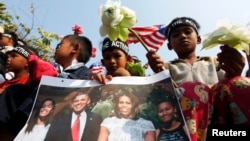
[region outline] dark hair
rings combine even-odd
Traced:
[[[67,35],[62,39],[69,39],[73,46],[77,45],[75,44],[80,44],[80,53],[77,58],[77,61],[82,62],[85,64],[88,62],[91,56],[92,50],[92,43],[88,38],[84,36],[72,35]]]
[[[166,39],[167,37],[169,41],[170,40],[170,36],[173,30],[180,26],[186,25],[187,26],[191,26],[196,32],[198,35],[198,31],[200,28],[200,26],[197,21],[189,17],[178,17],[174,19],[168,24],[168,25],[165,32]]]
[[[20,39],[17,39],[18,46],[27,46],[27,44],[24,40]]]
[[[29,46],[26,47],[29,49],[30,54],[35,55],[37,55],[39,58],[39,53],[36,48]]]
[[[123,90],[121,94],[116,95],[114,99],[113,100],[114,108],[114,112],[116,116],[116,117],[121,118],[122,118],[119,112],[119,110],[118,106],[120,97],[125,96],[129,97],[131,101],[132,105],[132,109],[131,112],[132,112],[130,116],[131,119],[138,119],[139,115],[139,101],[138,97],[134,94],[127,90]]]
[[[2,34],[7,34],[11,35],[11,39],[13,40],[13,47],[19,46],[18,45],[18,35],[14,32],[6,32]]]
[[[37,122],[38,117],[39,119],[39,115],[41,108],[42,108],[44,103],[47,101],[51,101],[53,106],[53,107],[49,114],[45,119],[44,127],[45,126],[49,125],[52,119],[52,113],[54,112],[55,106],[55,101],[53,99],[47,98],[43,100],[41,104],[41,105],[38,106],[38,108],[35,113],[32,117],[31,119],[33,120],[29,120],[27,127],[25,131],[25,132],[29,132],[28,133],[32,131]]]
[[[137,63],[142,61],[136,56],[131,56],[134,61],[135,62]]]
[[[18,38],[17,41],[19,47],[26,47],[29,51],[30,54],[33,54],[39,56],[39,53],[37,49],[33,47],[31,47],[31,46],[27,44],[27,42],[22,39]]]
[[[163,99],[159,99],[156,104],[157,111],[158,111],[158,107],[161,103],[168,102],[175,108],[177,107],[177,103],[176,105],[177,100],[176,102],[174,101],[175,99],[171,97]]]
[[[90,100],[89,92],[85,92],[82,90],[78,90],[76,95],[72,98],[72,103],[74,101],[77,96],[84,95],[88,96]]]
[[[176,111],[176,116],[175,114],[174,119],[178,121],[183,122],[181,119],[180,114],[181,116],[181,112],[179,108],[178,107],[178,103],[177,99],[173,96],[169,95],[165,95],[167,96],[161,98],[160,100],[159,98],[155,104],[157,112],[158,114],[158,108],[161,103],[165,103],[166,102],[171,104],[172,106]]]
[[[0,51],[0,74],[3,76],[5,76],[6,70],[6,65],[7,55],[4,53]]]

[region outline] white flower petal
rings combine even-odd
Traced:
[[[109,34],[109,36],[112,41],[117,40],[118,36],[119,38],[120,31],[118,27],[113,27],[115,28],[110,28],[109,31],[108,36]]]
[[[110,27],[109,26],[101,25],[99,30],[100,34],[102,37],[108,34],[108,33],[110,29]]]
[[[250,38],[250,29],[248,26],[244,26],[239,24],[233,24],[228,21],[228,20],[222,19],[224,20],[219,21],[217,26],[219,27],[215,30],[215,31],[205,35],[202,43],[203,45],[203,49],[207,49],[218,45],[221,44],[226,44],[229,46],[238,50],[243,50],[248,54],[250,54],[249,50]]]
[[[119,9],[121,9],[121,13],[124,14],[125,17],[136,17],[136,13],[132,10],[124,6],[123,6]]]

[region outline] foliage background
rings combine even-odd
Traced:
[[[39,53],[40,58],[51,62],[53,61],[53,56],[54,50],[51,46],[51,42],[60,39],[60,38],[57,34],[44,31],[41,27],[35,27],[35,9],[32,3],[30,6],[30,13],[29,13],[31,16],[30,25],[27,25],[20,20],[21,19],[19,15],[12,15],[8,13],[6,7],[4,3],[0,2],[0,23],[4,28],[5,32],[15,32],[21,40],[25,41],[28,45],[36,49]]]

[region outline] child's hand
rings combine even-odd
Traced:
[[[113,77],[118,76],[131,76],[130,72],[124,68],[118,68],[115,72],[114,71],[112,75]]]
[[[112,80],[112,76],[110,75],[106,75],[98,73],[91,73],[90,76],[90,80],[95,80],[102,84],[106,84],[107,80],[108,78],[108,80]]]
[[[164,64],[165,64],[163,59],[157,54],[156,55],[156,51],[150,50],[151,51],[147,52],[146,56],[148,60],[148,63],[152,70],[156,73],[157,73],[163,70],[164,66]]]
[[[226,72],[225,77],[229,78],[232,77],[236,76],[240,76],[244,68],[245,64],[245,59],[236,49],[228,47],[229,46],[225,45],[220,47],[221,51],[217,56],[218,57],[217,60],[219,61],[221,69],[222,69]]]

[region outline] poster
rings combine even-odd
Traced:
[[[143,77],[115,77],[104,86],[94,80],[75,80],[43,76],[37,93],[36,100],[29,118],[27,122],[14,141],[21,141],[40,140],[53,141],[62,140],[66,141],[77,140],[83,140],[94,141],[99,140],[130,141],[151,140],[156,140],[160,138],[163,140],[179,139],[184,141],[189,139],[187,128],[178,102],[168,70],[151,76]]]

